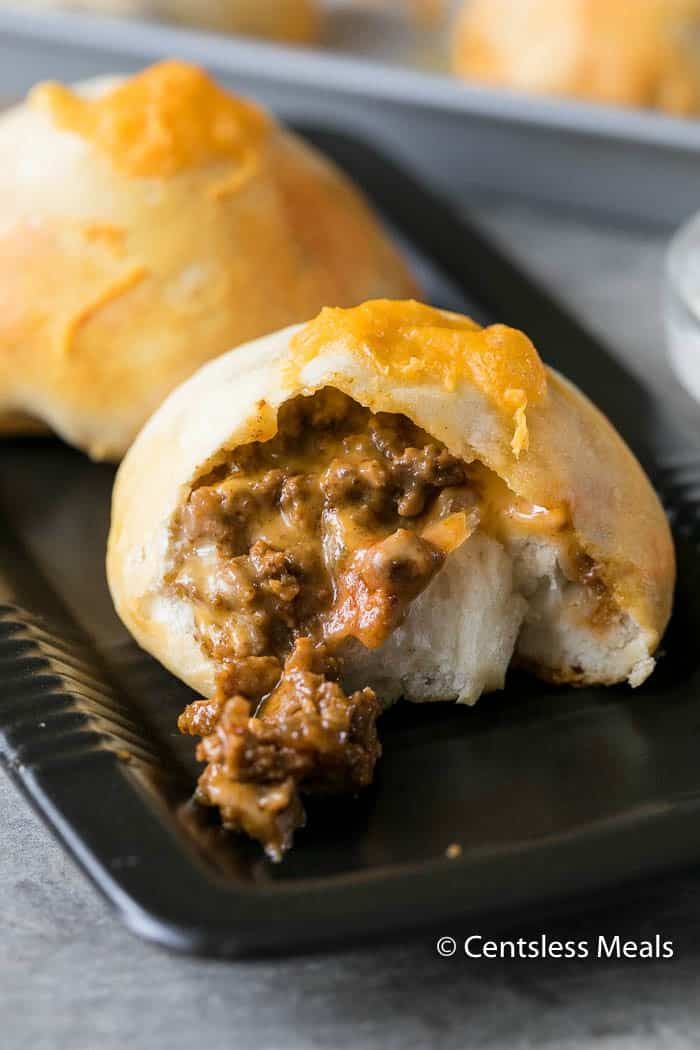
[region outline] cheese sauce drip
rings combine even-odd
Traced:
[[[248,166],[257,154],[271,121],[258,106],[223,91],[202,69],[181,62],[169,61],[155,65],[97,98],[85,97],[58,83],[46,83],[38,86],[30,95],[30,104],[47,110],[58,127],[83,137],[109,158],[116,168],[133,177],[171,177],[187,170],[219,162]]]
[[[514,425],[512,448],[516,457],[529,446],[525,409],[542,401],[546,395],[546,371],[531,341],[520,331],[500,324],[483,328],[467,317],[437,309],[415,301],[373,300],[351,309],[326,308],[294,337],[295,366],[301,371],[307,363],[322,352],[332,349],[344,350],[360,357],[387,376],[403,382],[440,381],[447,390],[454,391],[462,381],[472,382],[494,406],[511,417]]]

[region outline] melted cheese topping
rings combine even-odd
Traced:
[[[512,417],[514,425],[512,448],[516,457],[529,446],[525,408],[541,402],[546,395],[546,371],[531,341],[520,331],[499,324],[483,328],[467,317],[444,311],[413,301],[373,300],[351,309],[326,308],[293,338],[294,365],[301,370],[307,362],[327,349],[338,348],[362,357],[385,375],[404,382],[439,381],[451,392],[463,381],[472,383],[500,410]]]
[[[142,281],[148,275],[145,266],[137,265],[130,270],[113,280],[92,299],[81,305],[69,319],[62,333],[60,340],[60,348],[65,353],[71,350],[74,344],[75,337],[80,328],[104,307],[129,291]]]
[[[183,171],[211,163],[229,161],[250,166],[271,123],[267,115],[258,107],[223,90],[201,69],[181,62],[169,61],[155,65],[97,98],[85,97],[58,83],[46,83],[38,86],[30,95],[30,104],[48,110],[57,127],[82,136],[109,157],[115,167],[133,177],[170,177]]]

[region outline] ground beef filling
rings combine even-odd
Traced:
[[[208,763],[199,781],[198,796],[202,802],[219,807],[223,823],[230,828],[243,831],[262,842],[275,859],[290,845],[294,830],[304,822],[304,812],[298,792],[353,792],[370,783],[380,750],[375,724],[379,710],[375,694],[368,688],[347,697],[337,682],[328,679],[329,657],[323,646],[315,646],[309,637],[297,640],[278,684],[265,703],[261,715],[253,717],[251,701],[238,694],[228,698],[221,688],[213,699],[192,703],[179,719],[181,731],[202,735],[197,757]]]
[[[353,638],[371,649],[382,645],[443,564],[448,551],[465,539],[476,499],[464,464],[402,415],[371,413],[337,391],[326,389],[310,397],[298,397],[280,409],[277,434],[272,440],[240,447],[195,486],[176,526],[178,561],[171,585],[193,603],[200,643],[219,668],[216,696],[189,705],[179,720],[181,731],[202,737],[197,756],[207,764],[197,787],[200,802],[219,807],[225,825],[259,838],[272,857],[279,857],[304,819],[300,792],[354,792],[370,783],[380,750],[375,723],[381,708],[371,688],[346,696],[338,682],[344,648]]]

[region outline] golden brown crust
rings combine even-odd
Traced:
[[[0,118],[0,414],[21,412],[46,421],[59,434],[97,458],[119,458],[164,396],[208,359],[264,333],[310,316],[328,302],[349,305],[376,294],[406,295],[415,285],[360,194],[330,163],[270,119],[251,149],[234,158],[227,153],[164,177],[138,177],[125,172],[116,159],[83,135],[57,127],[50,106],[26,103]]]
[[[658,108],[682,116],[700,111],[700,2],[696,0],[638,0],[632,5],[626,0],[466,0],[453,34],[453,66],[458,75],[527,91],[569,96],[622,105]]]
[[[45,436],[50,434],[50,429],[43,422],[23,413],[18,412],[16,413],[8,413],[0,417],[0,436]]]
[[[403,305],[414,329],[420,318],[414,304],[381,304],[377,316],[378,344],[365,328],[359,343],[351,318],[344,333],[309,350],[308,328],[282,331],[211,363],[173,394],[147,426],[124,461],[116,482],[108,559],[108,576],[117,611],[139,642],[199,692],[211,691],[214,670],[195,640],[187,610],[164,596],[163,583],[168,571],[170,523],[195,482],[236,445],[274,436],[278,409],[288,398],[329,386],[336,387],[373,411],[402,413],[465,461],[479,460],[506,481],[513,493],[540,507],[566,507],[581,550],[588,555],[619,606],[642,632],[642,656],[654,653],[670,616],[675,573],[673,544],[663,510],[641,467],[607,420],[580,392],[548,368],[533,404],[524,408],[528,447],[513,448],[513,416],[503,398],[503,383],[485,382],[480,369],[493,344],[493,331],[467,326],[456,337],[451,315],[422,306],[430,339],[441,354],[462,359],[455,384],[448,382],[453,370],[400,373],[402,355],[383,357],[387,339],[393,338],[387,317],[400,318]],[[502,348],[494,373],[502,378],[523,375],[523,362],[531,360],[532,346],[521,334],[499,325],[497,335]],[[577,680],[574,667],[568,680]]]

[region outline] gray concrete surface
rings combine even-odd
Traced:
[[[542,925],[551,936],[579,938],[618,933],[632,940],[659,934],[674,941],[675,956],[671,961],[469,962],[462,957],[438,959],[431,939],[422,936],[403,943],[316,957],[249,963],[213,963],[172,956],[137,940],[123,929],[6,780],[0,776],[0,824],[4,829],[0,858],[0,1049],[15,1050],[190,1050],[194,1047],[274,1050],[305,1048],[488,1048],[492,1050],[649,1050],[656,1047],[678,1050],[700,1046],[700,870],[644,886],[598,911]],[[596,327],[645,379],[672,400],[679,416],[691,419],[698,411],[676,386],[665,362],[658,304],[665,237],[656,233],[619,231],[562,215],[552,217],[529,209],[489,206],[480,212],[487,225]],[[460,938],[479,929],[458,926],[442,932]]]

